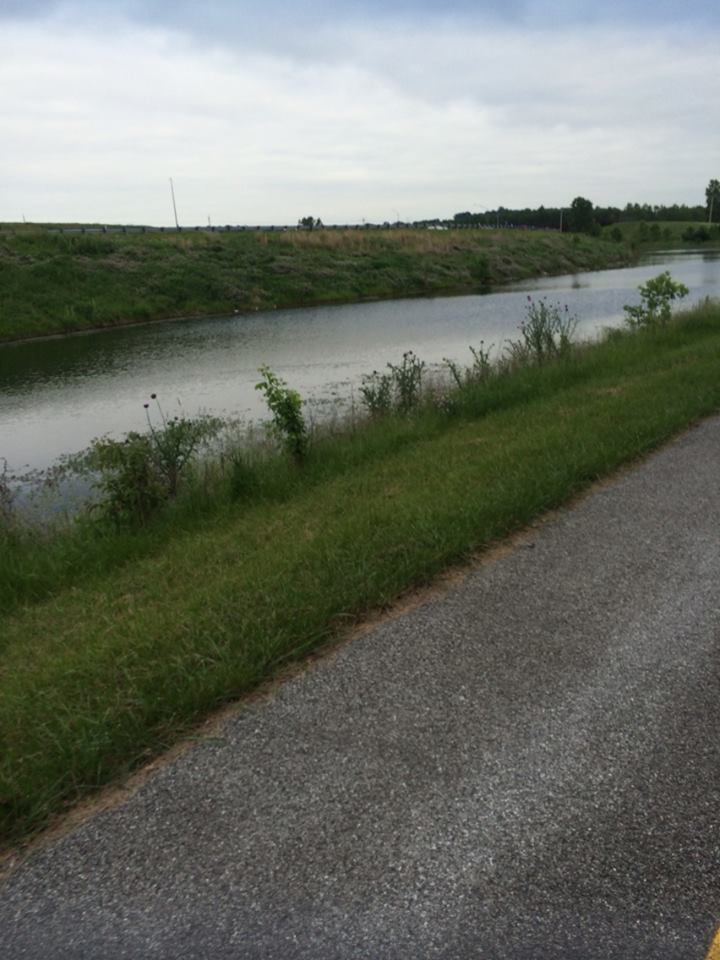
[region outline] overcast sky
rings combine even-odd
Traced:
[[[114,0],[0,0],[0,221],[78,221],[165,224],[174,222],[168,178],[173,177],[180,223],[293,223],[309,213],[331,223],[446,217],[463,210],[568,204],[579,194],[599,205],[633,202],[702,204],[708,179],[720,176],[720,4],[715,0],[474,0],[261,0]]]

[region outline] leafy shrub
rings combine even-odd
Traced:
[[[393,384],[392,377],[388,374],[379,372],[375,370],[371,374],[363,375],[360,390],[361,396],[371,415],[376,418],[389,413],[392,408],[393,396]]]
[[[150,438],[133,430],[121,440],[102,438],[94,439],[84,464],[97,474],[94,485],[102,494],[101,499],[91,507],[117,526],[147,521],[165,499],[163,487],[153,459]]]
[[[157,402],[159,423],[154,423],[149,412],[149,403],[144,404],[148,422],[148,432],[130,431],[121,440],[105,437],[94,440],[89,449],[78,457],[70,458],[70,467],[78,472],[92,472],[94,486],[101,492],[101,499],[91,508],[118,526],[145,522],[164,503],[176,497],[181,475],[202,444],[217,434],[222,426],[222,420],[204,415],[193,418],[177,416],[170,418],[164,413],[154,393],[150,398]]]
[[[683,241],[690,242],[708,242],[711,238],[711,234],[707,227],[703,226],[695,228],[689,227],[684,230],[681,236]]]
[[[264,365],[258,370],[263,379],[254,387],[263,393],[267,404],[273,416],[273,420],[270,426],[270,432],[297,464],[301,464],[307,456],[308,444],[308,432],[302,412],[302,401],[298,392],[293,390],[268,367]]]
[[[174,498],[177,492],[180,475],[201,444],[217,435],[222,426],[222,419],[204,415],[191,418],[177,415],[171,418],[165,414],[155,394],[151,394],[151,399],[156,401],[159,420],[159,426],[154,424],[149,412],[149,403],[144,403],[148,424],[151,456],[161,480],[167,498]]]
[[[671,302],[676,299],[681,299],[689,293],[688,289],[684,284],[673,281],[669,272],[665,271],[639,287],[641,305],[625,305],[626,322],[631,328],[646,327],[668,324],[671,314]]]

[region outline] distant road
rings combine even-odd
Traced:
[[[227,224],[225,225],[197,225],[173,227],[138,225],[75,225],[47,227],[48,232],[57,232],[65,234],[126,233],[185,233],[202,232],[211,233],[267,231],[272,232],[312,232],[305,228],[294,225],[267,224],[263,225],[247,225]],[[451,229],[494,229],[481,224],[460,224],[444,225],[401,223],[363,223],[359,224],[332,224],[313,229],[317,231],[356,230],[381,230],[416,229],[442,230]],[[531,229],[520,226],[518,229]]]
[[[480,958],[484,960],[703,960],[720,918],[720,418],[714,418],[485,563],[449,591],[369,631],[240,712],[215,734],[160,770],[120,807],[98,815],[15,870],[0,895],[0,940],[5,960],[68,960],[277,958],[281,960]]]

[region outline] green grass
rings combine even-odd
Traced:
[[[511,280],[620,265],[628,261],[628,250],[620,243],[540,231],[459,231],[395,230],[231,233],[63,234],[33,227],[0,227],[0,341],[172,317],[252,311],[309,304],[472,291]]]
[[[601,235],[607,239],[619,238],[620,242],[641,249],[689,247],[689,248],[720,246],[720,225],[716,224],[710,225],[695,221],[662,221],[652,222],[632,221],[604,227]],[[689,231],[694,232],[707,230],[708,240],[686,239]]]
[[[52,814],[163,750],[215,707],[248,691],[290,659],[338,636],[342,628],[537,517],[612,470],[656,447],[688,424],[720,407],[720,307],[708,305],[662,331],[615,335],[602,344],[580,350],[568,361],[492,378],[488,384],[462,394],[452,416],[431,408],[410,419],[393,419],[316,443],[302,471],[277,458],[256,465],[257,491],[234,505],[226,499],[159,522],[153,529],[102,543],[76,541],[73,573],[54,576],[48,566],[43,589],[14,597],[0,626],[0,830],[8,843],[44,825]],[[26,578],[37,577],[27,553]]]

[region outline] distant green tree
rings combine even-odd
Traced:
[[[716,179],[711,179],[705,191],[708,211],[708,223],[713,223],[713,213],[716,206],[720,209],[720,180]]]
[[[298,222],[298,226],[310,230],[322,228],[323,224],[320,218],[315,218],[311,216],[302,217]]]
[[[570,207],[569,222],[569,229],[573,232],[592,233],[596,232],[596,228],[593,203],[589,200],[579,196],[573,200]]]

